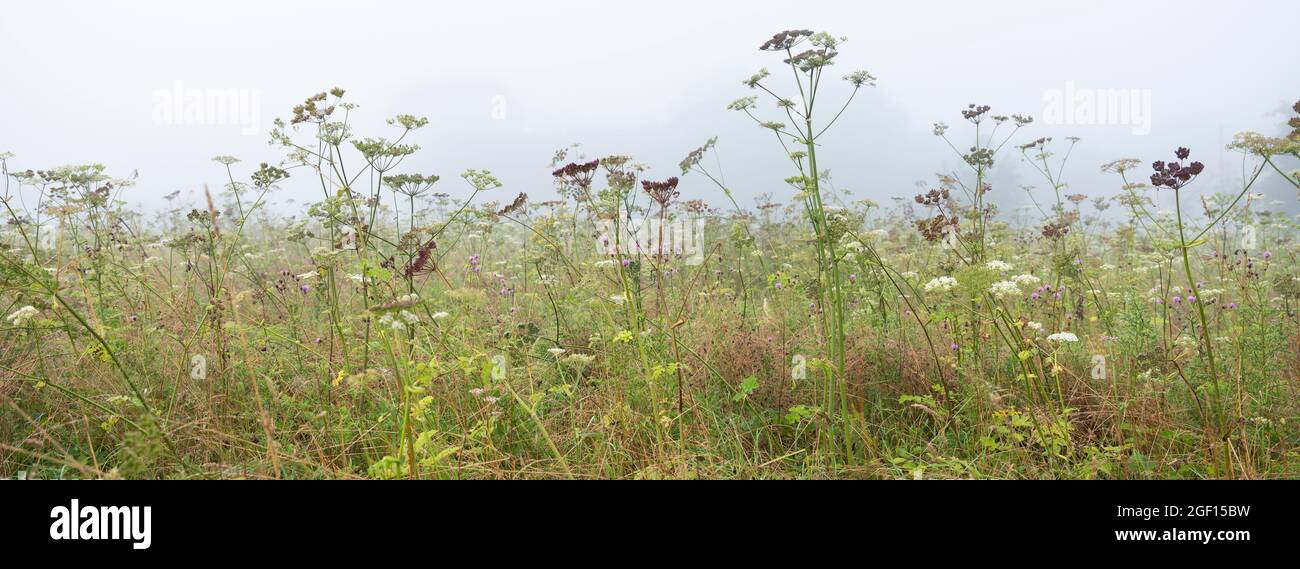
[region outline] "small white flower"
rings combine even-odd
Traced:
[[[1048,340],[1054,342],[1062,342],[1077,343],[1079,340],[1075,334],[1070,332],[1059,332],[1048,336]]]
[[[567,350],[561,348],[555,347],[557,348],[551,348],[546,351],[554,356],[558,356],[564,354]]]
[[[1011,280],[1020,286],[1031,287],[1035,287],[1041,283],[1041,279],[1031,274],[1023,274],[1014,276]]]
[[[588,365],[596,358],[592,355],[586,354],[572,354],[567,356],[564,361],[569,364],[580,368]]]
[[[1019,295],[1021,292],[1016,282],[1012,281],[1002,281],[994,283],[990,286],[989,291],[992,295],[998,299],[1001,299],[1007,296],[1012,296]]]
[[[1009,272],[1013,267],[1009,264],[1000,260],[991,260],[986,263],[987,268],[1001,272]]]
[[[443,311],[440,311],[435,313],[430,317],[434,320],[441,320],[449,317],[451,315],[447,312]]]
[[[944,291],[948,291],[958,285],[958,282],[955,278],[947,276],[943,276],[933,279],[923,286],[925,292],[932,292],[936,290]]]
[[[20,308],[6,317],[7,319],[13,326],[18,327],[23,326],[38,314],[38,310],[32,306],[28,305]]]
[[[1027,328],[1032,330],[1036,332],[1042,332],[1043,326],[1040,322],[1031,321],[1026,324]]]

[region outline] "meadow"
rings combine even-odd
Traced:
[[[1258,180],[1279,178],[1300,189],[1300,101],[1282,137],[1246,132],[1226,141],[1244,165],[1234,188],[1198,188],[1203,149],[1151,148],[1148,155],[1080,166],[1108,172],[1113,187],[1074,189],[1061,173],[1078,141],[1034,135],[1034,119],[976,104],[940,113],[933,142],[960,157],[962,168],[936,175],[929,186],[881,203],[839,191],[818,156],[822,138],[877,80],[865,71],[839,70],[840,38],[791,29],[763,42],[754,64],[769,67],[736,84],[738,99],[724,110],[771,140],[771,160],[788,159],[789,177],[751,203],[741,203],[720,175],[715,138],[684,152],[674,178],[647,177],[648,166],[626,155],[587,156],[582,146],[560,149],[537,179],[551,182],[558,198],[536,201],[486,170],[416,173],[402,164],[421,150],[406,139],[429,122],[418,115],[396,115],[383,132],[356,134],[350,121],[357,109],[340,87],[310,96],[276,123],[269,140],[284,160],[253,166],[228,155],[213,158],[226,183],[205,189],[200,204],[169,198],[165,212],[148,215],[125,206],[133,182],[96,163],[39,169],[5,152],[0,274],[0,477],[65,478],[689,479],[774,478],[1256,479],[1300,477],[1300,249],[1296,221],[1258,197]],[[319,185],[318,199],[297,216],[268,208],[268,198],[289,181]],[[1040,177],[1025,190],[990,186],[993,169],[1010,161],[1029,165]],[[726,199],[712,204],[678,191],[683,179],[706,184]],[[1030,214],[1014,216],[997,205],[1022,190],[1033,200]]]

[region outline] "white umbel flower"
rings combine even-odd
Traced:
[[[1048,336],[1048,340],[1054,342],[1062,342],[1075,343],[1079,342],[1079,338],[1074,333],[1068,332],[1059,332]]]
[[[38,310],[32,306],[28,305],[20,308],[14,312],[7,316],[7,320],[15,327],[21,327],[34,318],[38,314]]]
[[[989,269],[994,270],[1001,272],[1007,272],[1012,270],[1012,266],[1004,261],[998,260],[991,260],[986,263],[986,267]]]
[[[1035,287],[1041,284],[1041,279],[1031,274],[1023,274],[1014,276],[1011,280],[1018,285],[1028,287]]]
[[[931,280],[924,287],[924,292],[932,292],[937,290],[942,291],[948,291],[957,286],[958,282],[955,278],[947,276],[942,276]]]
[[[1021,292],[1016,282],[1012,281],[1001,281],[992,284],[989,289],[989,292],[998,299],[1002,299],[1007,296],[1015,296],[1020,294]]]

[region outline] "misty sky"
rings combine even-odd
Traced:
[[[1031,114],[1038,122],[1022,131],[1015,144],[1043,136],[1082,138],[1065,176],[1071,190],[1094,196],[1115,194],[1118,183],[1097,173],[1100,164],[1116,158],[1169,159],[1175,146],[1188,146],[1213,175],[1198,183],[1201,190],[1225,190],[1240,173],[1241,159],[1223,148],[1240,129],[1280,134],[1287,118],[1280,112],[1300,98],[1299,1],[948,2],[674,1],[283,2],[226,0],[220,3],[5,1],[0,13],[0,49],[4,67],[0,101],[0,151],[14,152],[11,168],[35,169],[74,163],[103,162],[113,175],[141,174],[126,198],[147,208],[159,207],[166,193],[221,186],[225,171],[210,158],[221,153],[240,157],[245,177],[261,161],[277,163],[284,155],[266,142],[271,123],[310,94],[339,85],[357,105],[354,122],[359,136],[394,134],[383,120],[401,112],[429,117],[431,123],[412,139],[423,147],[400,171],[442,174],[439,191],[468,195],[457,174],[467,168],[490,169],[506,183],[498,200],[523,190],[538,200],[553,195],[548,166],[553,150],[577,142],[588,156],[626,153],[651,166],[650,178],[673,176],[683,155],[716,135],[723,172],[745,207],[764,191],[785,202],[792,193],[781,181],[792,173],[773,137],[725,105],[752,92],[740,82],[762,66],[778,72],[781,58],[756,48],[777,30],[805,27],[847,37],[833,76],[865,68],[880,79],[877,87],[865,90],[823,142],[822,166],[832,170],[836,185],[877,201],[916,193],[915,183],[959,166],[950,149],[930,133],[934,122],[945,121],[959,145],[967,134],[959,112],[967,103],[991,104],[995,113]],[[1150,134],[1135,136],[1133,124],[1044,125],[1045,93],[1077,89],[1135,89],[1150,92]],[[241,90],[255,99],[254,124],[158,124],[159,94],[179,87],[183,89]],[[1020,184],[1043,184],[1013,150],[1000,156],[995,199],[1021,201]],[[277,201],[319,199],[319,186],[302,175],[285,182]],[[722,193],[697,176],[686,177],[681,196],[726,205]],[[822,117],[831,115],[850,88],[837,80],[825,88]],[[777,73],[769,84],[789,93],[788,75]],[[775,119],[774,108],[765,100],[760,112]],[[1294,190],[1277,196],[1295,202]]]

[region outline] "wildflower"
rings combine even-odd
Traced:
[[[1180,162],[1190,157],[1190,151],[1184,147],[1180,147],[1174,152],[1179,161],[1167,163],[1163,161],[1157,161],[1152,164],[1154,172],[1150,179],[1153,186],[1158,187],[1168,187],[1176,190],[1183,187],[1204,171],[1204,165],[1197,161],[1185,166]]]
[[[1012,266],[1005,262],[998,260],[991,260],[986,263],[986,267],[989,269],[994,270],[1001,272],[1007,272],[1011,270]]]
[[[1020,294],[1021,292],[1016,282],[1012,281],[999,281],[990,286],[989,291],[996,299],[1002,299],[1007,296],[1012,296]]]
[[[955,278],[947,276],[942,276],[931,280],[924,287],[924,292],[932,292],[936,290],[944,291],[948,291],[957,286],[958,282]]]
[[[23,326],[38,314],[38,310],[32,306],[28,305],[20,308],[6,317],[7,319],[13,326],[18,327]]]
[[[446,318],[450,316],[449,312],[440,311],[435,313],[430,317],[434,320],[441,320]]]
[[[1025,323],[1025,327],[1036,332],[1042,332],[1043,326],[1041,323],[1033,321]]]
[[[551,348],[546,351],[554,356],[559,356],[567,352],[565,349],[556,347],[557,348]]]
[[[313,343],[316,344],[320,344],[323,342],[323,338],[319,337],[317,337],[313,339]]]
[[[1267,259],[1271,259],[1272,255],[1271,251],[1265,251],[1262,253],[1262,257],[1267,260]]]
[[[564,362],[578,368],[582,368],[585,367],[595,360],[595,356],[588,354],[571,354],[564,359]]]
[[[1011,277],[1013,278],[1010,279],[1018,285],[1026,287],[1032,287],[1041,283],[1041,279],[1031,274],[1022,274]]]
[[[871,86],[875,86],[875,82],[876,78],[865,70],[858,70],[844,77],[845,80],[852,84],[855,88],[859,88],[864,85]]]
[[[676,177],[671,177],[666,180],[661,182],[656,182],[645,180],[642,181],[642,186],[645,192],[657,203],[664,207],[668,207],[666,206],[681,194],[676,189],[680,180]]]
[[[783,51],[791,49],[813,34],[811,30],[802,29],[804,30],[791,30],[783,31],[773,35],[773,37],[760,46],[759,50],[766,51]]]
[[[1073,343],[1077,343],[1079,340],[1075,334],[1070,332],[1059,332],[1048,336],[1048,341],[1060,343],[1062,342]]]

